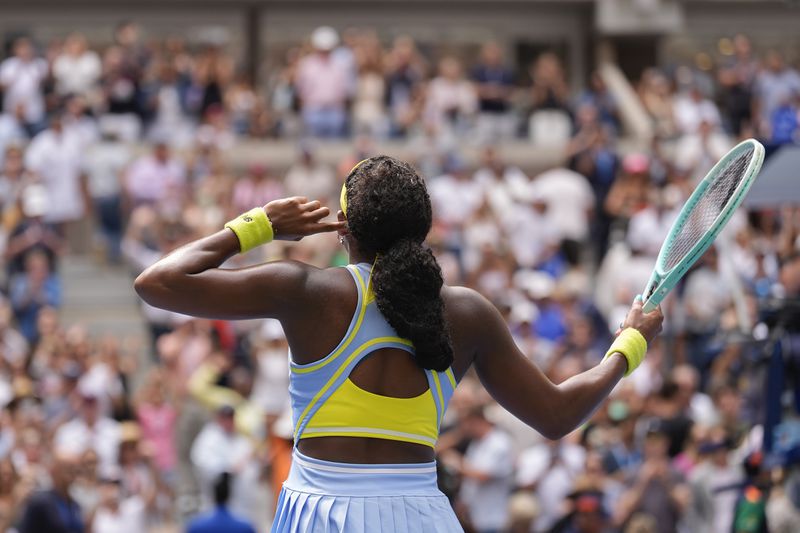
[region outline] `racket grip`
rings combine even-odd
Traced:
[[[657,308],[657,304],[650,299],[648,299],[648,300],[644,302],[642,309],[644,313],[649,313],[653,311]]]

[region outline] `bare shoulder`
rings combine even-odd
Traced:
[[[473,289],[459,286],[444,286],[441,293],[445,303],[445,314],[456,356],[455,369],[459,377],[465,373],[487,341],[493,336],[492,332],[496,327],[498,313],[493,304],[481,294]]]
[[[458,286],[444,286],[441,293],[445,303],[448,319],[454,319],[459,321],[473,318],[476,314],[480,314],[494,308],[492,304],[482,295],[477,291],[468,287]]]

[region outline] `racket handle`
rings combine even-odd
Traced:
[[[644,313],[649,313],[653,311],[657,308],[657,304],[651,299],[648,299],[643,305],[642,309]]]

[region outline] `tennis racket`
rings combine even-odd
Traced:
[[[749,139],[737,145],[714,166],[693,192],[683,207],[660,250],[655,267],[643,294],[644,298],[643,311],[649,312],[655,309],[697,260],[710,246],[742,202],[760,169],[764,158],[764,148],[757,140]]]

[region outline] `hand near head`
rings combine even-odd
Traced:
[[[330,215],[330,209],[321,205],[318,200],[310,201],[304,197],[290,197],[269,202],[264,208],[272,224],[275,240],[289,240],[296,241],[313,234],[336,231],[345,227],[345,222],[341,221],[325,222],[321,220]]]
[[[646,340],[649,345],[661,331],[664,318],[660,306],[650,313],[643,313],[643,301],[641,296],[637,296],[620,329],[631,327],[639,331]]]

